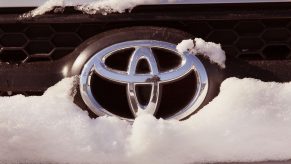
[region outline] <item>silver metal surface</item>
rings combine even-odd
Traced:
[[[161,94],[160,87],[163,83],[170,83],[182,78],[192,71],[194,71],[196,78],[196,88],[195,95],[186,107],[182,109],[177,113],[165,119],[182,119],[192,114],[201,104],[206,96],[208,88],[208,80],[206,71],[203,65],[197,57],[191,54],[186,52],[182,54],[178,53],[176,49],[176,45],[166,42],[151,40],[137,40],[135,41],[129,41],[115,44],[100,51],[93,55],[93,56],[85,65],[80,78],[80,89],[82,98],[89,108],[96,114],[100,116],[107,115],[116,116],[122,119],[131,120],[129,119],[118,116],[105,109],[97,102],[92,93],[90,80],[93,73],[94,73],[108,80],[118,83],[126,84],[127,88],[127,96],[130,106],[132,114],[136,117],[138,111],[143,111],[154,115],[157,112]],[[181,63],[176,67],[164,72],[160,72],[151,48],[157,48],[169,51],[177,55],[181,58]],[[123,71],[112,69],[105,65],[105,61],[108,57],[121,50],[127,49],[130,48],[134,48],[134,51],[131,55],[128,66],[127,71]],[[136,85],[151,85],[150,100],[146,106],[140,104],[137,98],[136,91]],[[137,65],[140,60],[146,60],[150,68],[150,73],[137,74]]]
[[[267,2],[291,2],[290,0],[162,0],[158,2],[161,4],[202,4],[221,3],[248,3]],[[45,3],[48,0],[11,0],[5,1],[7,0],[1,0],[0,3],[0,8],[3,7],[36,7],[41,5]],[[67,6],[74,6],[80,4],[88,3],[96,1],[97,0],[69,0],[65,1]],[[157,5],[157,3],[152,3],[153,5]],[[151,5],[151,3],[147,3],[147,5]]]

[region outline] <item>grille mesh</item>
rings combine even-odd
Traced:
[[[17,63],[24,63],[50,61],[54,61],[62,58],[70,53],[86,39],[106,30],[116,28],[139,25],[169,26],[183,30],[192,34],[196,37],[200,37],[210,41],[220,43],[227,54],[243,60],[284,60],[291,59],[291,42],[290,38],[291,32],[291,19],[269,19],[265,20],[229,20],[205,21],[169,22],[163,22],[163,25],[158,22],[128,22],[116,24],[84,23],[78,24],[74,23],[60,24],[0,24],[0,62]]]
[[[40,61],[53,61],[59,59],[73,51],[75,48],[77,46],[83,41],[77,33],[77,31],[66,30],[62,29],[67,25],[61,25],[61,29],[58,25],[48,24],[27,24],[19,26],[18,24],[5,24],[0,26],[0,44],[1,48],[0,55],[0,62],[19,63],[26,63]]]
[[[273,20],[241,20],[233,21],[235,20],[207,21],[203,21],[188,25],[189,31],[196,36],[204,38],[208,41],[212,41],[221,44],[227,55],[230,55],[240,59],[247,60],[285,60],[290,59],[291,42],[290,37],[291,27],[291,23],[289,19],[281,20],[275,19]],[[190,25],[196,25],[195,29],[191,29]],[[202,27],[197,30],[198,27]]]

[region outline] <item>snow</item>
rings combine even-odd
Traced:
[[[216,63],[220,66],[220,67],[225,68],[225,62],[226,58],[225,53],[222,49],[220,44],[218,44],[211,42],[205,42],[203,39],[199,38],[195,38],[194,40],[190,39],[184,40],[180,43],[178,44],[176,48],[177,48],[178,52],[182,53],[186,51],[188,51],[193,54],[196,55],[202,55],[210,59],[211,62]]]
[[[47,1],[42,5],[35,9],[23,15],[23,17],[34,17],[36,16],[45,14],[45,13],[53,10],[57,7],[61,7],[65,6],[65,0],[49,0]]]
[[[162,2],[162,0],[100,0],[94,2],[77,6],[76,7],[77,10],[80,10],[88,14],[93,14],[100,13],[100,12],[105,15],[109,13],[118,12],[118,13],[122,13],[126,11],[127,10],[131,10],[136,6],[140,5],[153,4],[158,4]],[[175,0],[171,0],[169,1],[173,1]]]
[[[97,0],[93,1],[87,0],[83,1],[73,0],[49,0],[44,3],[44,4],[33,10],[28,13],[24,14],[23,17],[33,17],[44,14],[55,9],[56,7],[75,6],[75,9],[78,10],[85,12],[83,13],[91,14],[95,14],[100,13],[104,15],[106,15],[110,13],[117,13],[115,12],[121,13],[125,12],[127,10],[131,10],[135,7],[139,5],[145,5],[149,4],[154,5],[152,4],[169,3],[177,1],[175,0]],[[58,11],[60,10],[55,10]]]
[[[291,107],[291,82],[287,83],[263,82],[253,79],[245,79],[229,78],[222,83],[220,95],[199,112],[187,120],[183,121],[157,119],[148,114],[142,114],[131,124],[113,117],[100,117],[96,119],[90,119],[85,111],[83,111],[72,102],[76,78],[69,78],[63,80],[46,91],[43,96],[25,97],[21,95],[0,98],[0,163],[42,163],[145,163],[167,163],[171,164],[182,163],[219,162],[241,161],[241,162],[291,159]]]

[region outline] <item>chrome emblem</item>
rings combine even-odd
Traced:
[[[129,105],[131,111],[135,118],[137,115],[138,111],[143,111],[154,115],[158,110],[161,92],[160,91],[160,86],[164,83],[169,83],[182,78],[192,71],[194,71],[196,79],[196,89],[195,94],[187,106],[176,113],[166,118],[167,119],[177,119],[179,120],[185,118],[195,112],[202,103],[206,96],[208,88],[208,80],[206,71],[203,65],[197,57],[187,52],[182,54],[178,53],[176,49],[176,45],[166,42],[151,40],[138,40],[134,41],[129,41],[115,44],[100,51],[93,55],[93,56],[85,65],[82,71],[80,79],[80,87],[81,95],[85,103],[93,112],[99,116],[109,115],[110,116],[116,116],[122,119],[131,120],[131,119],[116,115],[105,109],[97,102],[92,93],[90,81],[91,77],[94,73],[103,78],[114,82],[126,84],[126,92]],[[164,72],[159,71],[157,62],[153,54],[152,48],[158,48],[170,51],[176,54],[182,59],[179,66]],[[121,50],[127,49],[130,48],[134,48],[134,51],[131,55],[126,72],[113,69],[105,65],[105,60],[114,53]],[[147,105],[141,105],[138,100],[135,85],[151,85],[150,99]],[[140,60],[146,60],[150,69],[149,73],[143,74],[137,74],[137,66]]]

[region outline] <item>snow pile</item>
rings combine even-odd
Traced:
[[[125,10],[131,10],[135,7],[139,5],[154,4],[158,4],[165,0],[98,0],[97,1],[90,3],[77,6],[76,5],[76,9],[84,12],[88,14],[93,14],[100,13],[100,11],[103,15],[107,15],[108,13],[112,13],[116,12],[121,13],[125,12]],[[176,1],[174,0],[166,0],[167,1]]]
[[[34,17],[38,15],[42,15],[47,12],[54,10],[56,7],[75,6],[75,9],[78,10],[82,11],[85,13],[90,14],[94,14],[101,13],[104,15],[106,15],[110,13],[116,13],[114,12],[122,13],[126,11],[127,10],[131,10],[135,7],[139,5],[154,4],[165,3],[170,2],[174,2],[177,0],[94,0],[85,0],[81,1],[75,0],[48,0],[42,5],[28,13],[23,16],[24,17]]]
[[[0,163],[20,162],[33,163],[143,163],[185,163],[245,161],[280,160],[291,159],[291,100],[291,83],[267,83],[252,79],[242,79],[230,78],[223,82],[219,96],[197,114],[185,121],[178,121],[174,120],[166,121],[161,119],[157,120],[153,116],[145,114],[141,115],[131,124],[112,117],[102,117],[95,119],[88,118],[87,114],[72,103],[71,88],[74,84],[73,79],[65,79],[47,91],[42,97],[31,97],[17,96],[0,98]]]
[[[64,7],[65,5],[65,0],[49,0],[47,1],[42,5],[35,9],[29,12],[24,14],[23,17],[34,17],[36,16],[45,14],[45,13],[53,10],[57,7]]]
[[[225,68],[225,62],[226,58],[225,53],[222,49],[220,44],[218,44],[211,42],[206,42],[202,39],[200,38],[195,38],[194,40],[190,39],[186,40],[184,40],[180,43],[176,47],[179,52],[182,53],[186,51],[188,51],[193,54],[196,55],[201,55],[205,56],[210,59],[211,62],[217,63],[220,67]]]
[[[25,97],[21,95],[10,97],[0,97],[0,163],[20,162],[33,163],[54,163],[58,162],[67,163],[67,162],[74,163],[95,162],[100,160],[104,162],[108,158],[113,162],[117,162],[120,157],[124,154],[124,144],[129,133],[130,127],[128,123],[114,118],[99,118],[95,120],[91,120],[87,115],[87,113],[78,108],[72,101],[71,90],[74,84],[72,77],[71,79],[65,79],[53,87],[49,88],[43,96],[39,97]]]

